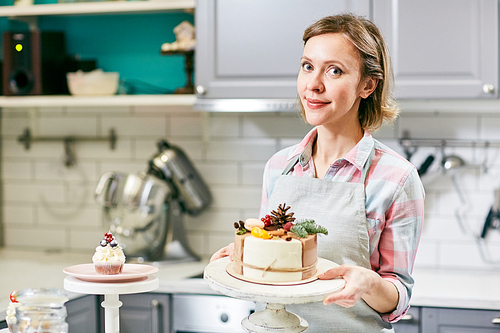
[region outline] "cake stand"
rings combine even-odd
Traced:
[[[69,276],[64,279],[64,288],[71,292],[87,294],[104,295],[104,300],[101,304],[105,312],[105,333],[119,333],[119,309],[122,305],[122,303],[119,299],[119,294],[131,294],[152,291],[159,287],[159,279],[154,276],[149,276],[143,279],[139,280],[124,282],[92,282],[81,280],[73,276]]]
[[[258,302],[266,303],[266,310],[255,312],[242,320],[242,327],[247,332],[264,333],[274,332],[293,333],[303,332],[309,327],[306,320],[286,310],[285,305],[290,304],[302,304],[322,301],[326,295],[339,291],[345,286],[345,280],[339,278],[330,280],[315,280],[304,284],[274,285],[269,285],[250,282],[234,277],[226,272],[226,268],[230,261],[228,257],[214,261],[205,267],[204,274],[204,279],[212,289],[230,297]],[[326,259],[318,258],[318,269],[320,273],[339,265]]]

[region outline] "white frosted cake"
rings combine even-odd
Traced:
[[[253,219],[248,219],[244,222],[235,223],[236,232],[234,246],[233,260],[235,264],[235,272],[250,280],[262,282],[295,282],[311,278],[316,274],[317,252],[317,233],[327,233],[326,229],[318,226],[312,220],[294,223],[293,213],[287,213],[289,207],[284,204],[261,220]]]

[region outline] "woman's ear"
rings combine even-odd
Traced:
[[[375,90],[378,84],[379,80],[378,78],[370,77],[364,79],[364,85],[360,93],[360,97],[364,99],[368,98]]]

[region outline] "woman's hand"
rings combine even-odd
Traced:
[[[327,295],[322,302],[326,305],[333,303],[346,307],[352,307],[361,297],[371,307],[379,313],[385,313],[392,312],[397,306],[399,295],[397,290],[394,284],[381,278],[376,272],[362,267],[347,265],[340,266],[329,270],[317,277],[320,279],[332,279],[338,277],[342,277],[346,282],[345,286],[341,291]]]
[[[212,262],[218,259],[223,258],[229,256],[229,257],[232,262],[233,258],[232,260],[234,249],[234,243],[231,243],[227,246],[222,248],[213,254],[210,260],[210,262]]]

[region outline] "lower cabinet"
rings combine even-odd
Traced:
[[[171,330],[170,311],[171,297],[169,294],[146,293],[142,294],[120,295],[120,300],[123,304],[120,310],[120,333],[135,333],[139,332],[146,333],[169,333]]]
[[[99,320],[99,309],[100,305],[96,296],[91,295],[87,295],[69,301],[65,303],[67,314],[66,322],[68,323],[69,333],[96,333],[101,332]]]
[[[255,307],[253,302],[239,300],[223,296],[186,294],[141,293],[143,294],[121,295],[119,300],[124,303],[120,309],[120,333],[168,333],[191,332],[242,332],[240,324],[242,319],[254,311]],[[411,307],[405,317],[393,325],[395,333],[500,333],[500,310],[482,310],[426,307]],[[72,300],[66,303],[68,315],[69,333],[93,333],[104,332],[104,314],[101,306],[102,296],[87,295]],[[0,327],[5,326],[0,323]]]
[[[406,316],[398,322],[393,325],[395,333],[493,333],[500,332],[500,311],[445,308],[421,307],[411,307]]]
[[[393,324],[393,327],[396,333],[421,333],[420,329],[421,325],[420,320],[421,307],[410,307],[410,308],[406,315],[396,323]]]
[[[422,317],[421,328],[421,332],[430,333],[489,333],[500,332],[500,311],[482,310],[455,309],[441,308],[427,308],[422,308],[421,317]]]

